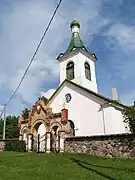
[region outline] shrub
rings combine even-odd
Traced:
[[[26,152],[26,145],[25,141],[15,140],[5,140],[5,146],[4,151],[11,151],[22,152]]]
[[[129,127],[131,132],[134,133],[135,133],[135,106],[130,106],[132,107],[125,108],[124,111],[123,116],[124,114],[124,122],[128,124]]]

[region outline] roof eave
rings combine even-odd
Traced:
[[[116,101],[104,96],[94,92],[95,91],[92,91],[77,84],[71,81],[68,81],[66,78],[66,81],[79,87],[80,88],[81,88],[90,93],[102,99],[105,99],[103,100],[110,102],[108,103],[113,103],[114,105],[121,106],[124,108],[129,107],[125,105]]]
[[[70,52],[62,54],[64,53],[60,53],[56,59],[59,61],[63,60],[63,59],[73,55],[79,52],[80,52],[88,57],[94,61],[98,60],[97,59],[96,55],[94,58],[92,54],[92,53],[88,52],[89,51],[84,50],[81,48],[77,48],[73,50]],[[93,53],[93,54],[94,54],[95,53]]]
[[[72,52],[64,53],[60,53],[56,59],[59,61],[63,60],[63,59],[78,53],[79,52],[79,48],[75,48],[77,49],[70,51]]]
[[[96,96],[101,99],[103,99],[108,102],[112,105],[118,108],[121,107],[123,109],[129,107],[123,104],[113,100],[109,98],[103,96],[92,91],[77,84],[73,82],[66,79],[58,86],[58,88],[56,90],[48,100],[47,103],[48,105],[50,102],[57,93],[62,86],[63,86],[65,82],[67,82],[76,86],[94,95],[95,96]]]
[[[57,88],[50,98],[48,99],[47,104],[48,105],[53,98],[57,93],[59,90],[63,85],[66,81],[66,78]]]

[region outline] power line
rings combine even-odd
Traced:
[[[6,106],[4,104],[4,108],[1,110],[0,119],[1,120],[3,112],[4,112]]]
[[[24,73],[24,74],[21,79],[18,85],[13,93],[5,105],[5,107],[4,107],[0,116],[0,119],[6,107],[10,102],[15,95],[23,81],[30,67],[30,66],[32,63],[36,55],[43,40],[52,22],[52,20],[53,20],[60,5],[62,1],[63,0],[59,0],[59,2],[55,9],[55,11],[54,11],[52,16],[48,24],[46,29],[45,30],[41,39],[39,42],[39,43],[30,61],[28,64],[28,65]]]

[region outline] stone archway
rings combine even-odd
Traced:
[[[40,151],[43,151],[50,152],[50,149],[52,145],[53,144],[55,148],[54,149],[58,151],[63,152],[64,146],[64,138],[70,135],[70,127],[68,122],[67,115],[68,114],[66,114],[65,118],[63,112],[63,108],[62,111],[53,113],[52,108],[48,106],[44,100],[44,98],[40,98],[30,110],[29,110],[27,119],[22,116],[22,114],[19,118],[18,124],[20,129],[20,135],[19,139],[22,140],[23,136],[23,132],[22,130],[24,126],[27,126],[28,132],[28,151],[37,151],[39,147]],[[26,139],[26,132],[24,132],[25,136],[24,139]],[[40,142],[38,141],[40,138]],[[52,142],[51,140],[52,138]],[[53,143],[54,141],[54,145]]]
[[[35,124],[34,122],[32,129],[33,141],[32,143],[33,147],[33,151],[39,151],[37,152],[41,151],[39,152],[45,152],[46,148],[46,127],[44,122],[42,122],[42,120],[37,121],[39,120],[37,120]]]

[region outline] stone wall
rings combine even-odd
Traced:
[[[4,151],[5,142],[2,140],[0,140],[0,151]]]
[[[81,137],[69,137],[65,139],[64,148],[65,152],[85,153],[87,153],[91,155],[97,156],[116,157],[121,157],[126,158],[131,157],[135,157],[135,135],[131,134],[120,134],[118,135],[113,135],[99,136]]]

